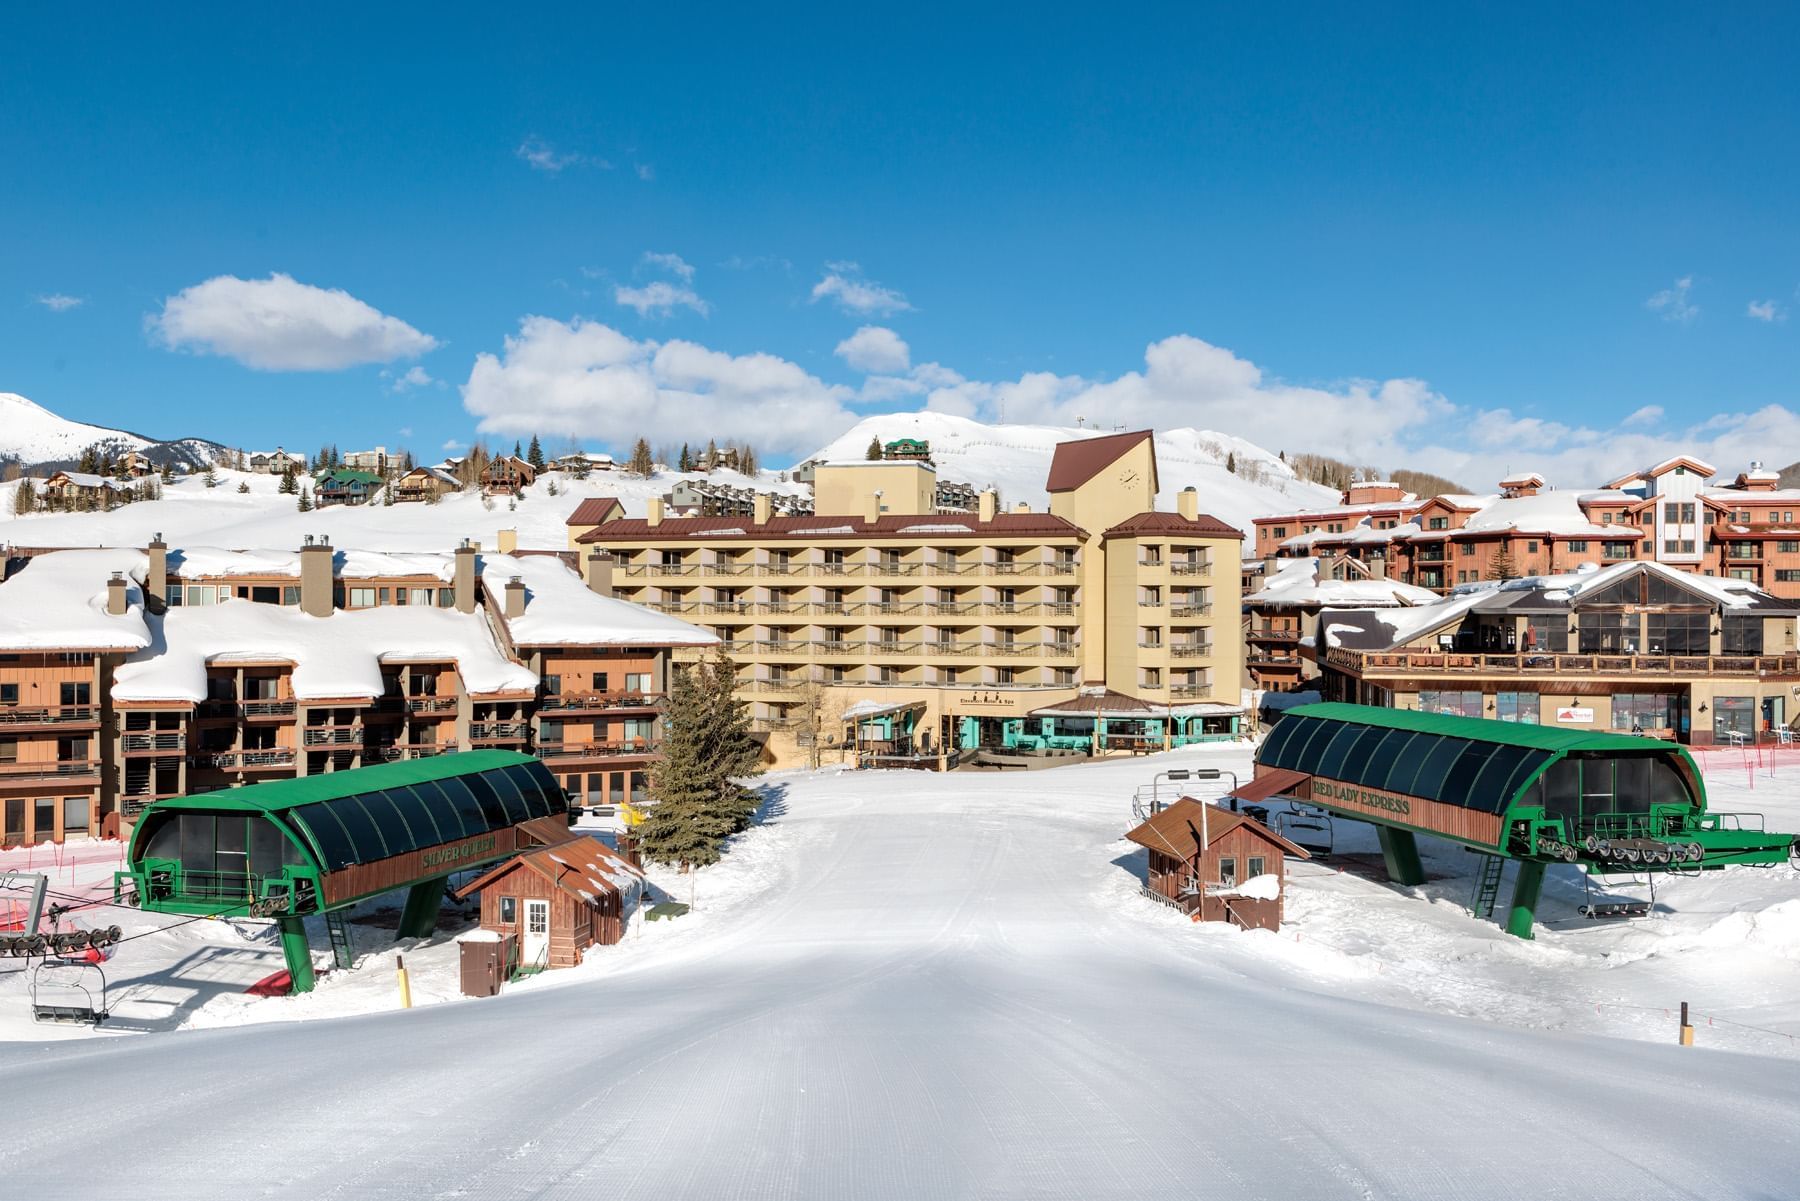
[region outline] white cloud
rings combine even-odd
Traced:
[[[675,442],[701,437],[749,439],[768,453],[807,452],[855,420],[844,404],[854,396],[849,389],[828,385],[788,360],[764,353],[730,355],[687,341],[639,341],[601,322],[528,316],[500,354],[480,353],[462,390],[464,404],[484,432],[604,438],[619,444],[638,437]]]
[[[397,432],[402,437],[412,437],[414,434],[414,429],[411,427],[400,427]]]
[[[691,281],[696,270],[678,254],[670,253],[645,252],[641,262],[646,266],[661,269],[684,280]]]
[[[469,444],[453,438],[445,441],[442,445],[440,449],[446,452],[454,452],[467,449]]]
[[[402,374],[385,369],[380,372],[381,379],[389,381],[388,390],[396,394],[440,382],[431,377],[421,366],[415,364]]]
[[[641,315],[666,314],[679,307],[689,308],[704,315],[709,312],[709,306],[691,287],[658,280],[640,288],[621,285],[615,288],[614,299],[618,304],[635,309]]]
[[[556,174],[565,168],[585,161],[582,155],[572,152],[560,153],[550,144],[534,134],[524,139],[515,151],[515,155],[535,170]]]
[[[61,313],[78,307],[84,303],[85,298],[59,293],[53,293],[38,296],[34,298],[34,302],[55,312]]]
[[[646,182],[654,180],[655,176],[655,169],[651,164],[643,163],[638,163],[633,166],[639,179]]]
[[[1660,290],[1646,300],[1646,307],[1657,313],[1666,321],[1688,324],[1700,315],[1700,309],[1689,300],[1694,278],[1690,275],[1679,278],[1671,288]]]
[[[162,312],[146,318],[146,328],[168,348],[229,357],[255,369],[323,371],[417,357],[438,347],[438,340],[342,291],[304,284],[277,272],[266,279],[248,280],[228,275],[211,278],[165,299]]]
[[[859,265],[852,262],[835,262],[827,265],[827,272],[813,288],[811,294],[812,301],[830,298],[846,311],[859,314],[885,315],[903,311],[910,311],[913,307],[902,293],[863,278]]]
[[[614,288],[614,298],[617,304],[635,309],[641,316],[655,315],[664,316],[679,308],[687,308],[704,315],[709,314],[710,306],[693,288],[694,268],[676,253],[645,252],[637,269],[640,275],[660,272],[675,277],[671,279],[657,279],[639,287],[619,285]]]
[[[1620,424],[1624,427],[1653,425],[1661,421],[1665,414],[1663,407],[1656,405],[1645,405],[1636,409],[1621,420]]]
[[[1778,323],[1786,320],[1787,312],[1773,299],[1762,301],[1751,301],[1747,306],[1746,315],[1750,318],[1766,323]]]
[[[866,324],[836,346],[834,353],[854,369],[867,373],[893,373],[906,371],[910,364],[909,346],[892,329]]]

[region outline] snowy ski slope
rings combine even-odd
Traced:
[[[0,1068],[14,1097],[0,1175],[19,1196],[194,1196],[352,1197],[873,1199],[1185,1197],[1247,1199],[1775,1198],[1791,1196],[1800,1085],[1791,1061],[1670,1045],[1522,1028],[1524,1006],[1570,981],[1574,950],[1558,941],[1510,945],[1440,904],[1326,872],[1301,887],[1326,904],[1340,949],[1189,924],[1130,895],[1123,793],[1167,762],[1143,760],[1000,778],[871,773],[777,778],[778,873],[743,905],[702,911],[648,942],[597,951],[585,968],[499,998],[349,1018],[0,1048]],[[1421,990],[1443,975],[1464,993],[1463,1017],[1366,999],[1373,982],[1339,966],[1362,922],[1369,952]],[[72,1124],[128,1139],[130,1153],[68,1154]],[[1705,909],[1712,893],[1678,898],[1674,928]],[[1791,945],[1760,949],[1791,974]]]

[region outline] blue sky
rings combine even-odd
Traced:
[[[819,446],[857,414],[926,405],[991,418],[1210,426],[1276,446],[1437,468],[1483,485],[1496,466],[1541,466],[1568,485],[1677,444],[1716,456],[1800,460],[1800,221],[1799,10],[1792,6],[1492,8],[1078,8],[718,9],[670,6],[497,15],[474,7],[112,13],[104,30],[63,28],[53,8],[12,14],[0,98],[0,383],[68,416],[167,436],[196,433],[243,445],[404,444],[431,456],[446,442],[541,429],[554,443],[751,437],[773,461]]]

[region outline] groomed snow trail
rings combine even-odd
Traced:
[[[664,957],[581,983],[402,1014],[0,1048],[8,1105],[0,1175],[7,1196],[793,1199],[1166,1198],[1767,1198],[1793,1196],[1800,1153],[1800,1078],[1791,1062],[1525,1031],[1371,1005],[1264,983],[1192,954],[1190,928],[1109,910],[1102,902],[1125,806],[1085,768],[1037,774],[1035,791],[973,794],[954,777],[860,775],[790,787],[780,820],[794,837],[790,875],[757,906]]]

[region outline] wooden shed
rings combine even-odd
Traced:
[[[1231,921],[1247,929],[1279,930],[1285,895],[1285,857],[1310,858],[1305,850],[1248,816],[1183,796],[1125,835],[1131,841],[1146,848],[1149,858],[1147,885],[1150,892],[1177,905],[1200,921]]]
[[[502,937],[517,936],[518,971],[575,966],[589,946],[617,944],[623,935],[625,908],[642,888],[643,871],[594,838],[579,835],[523,852],[491,869],[456,891],[459,900],[479,892],[481,899],[480,927]]]

